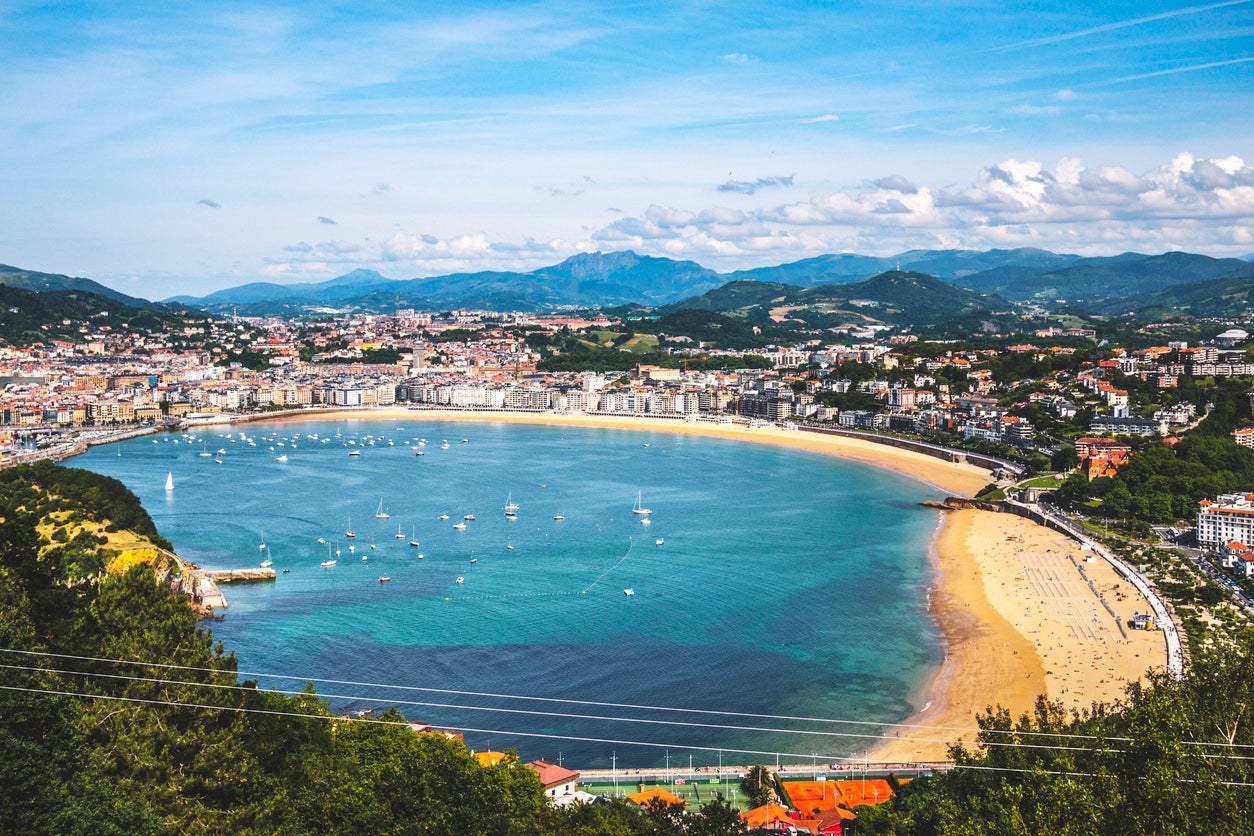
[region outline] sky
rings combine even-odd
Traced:
[[[912,248],[1038,248],[1088,255],[1184,250],[1223,257],[1254,254],[1254,1],[1093,3],[932,0],[928,2],[498,2],[337,4],[320,2],[0,3],[0,264],[92,278],[130,294],[158,300],[258,281],[322,281],[362,267],[399,279],[475,270],[530,270],[581,252],[631,250],[730,271],[843,251],[886,256]]]

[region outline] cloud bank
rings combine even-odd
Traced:
[[[1140,173],[1119,165],[1087,165],[1078,158],[1064,157],[1050,166],[1038,161],[1007,159],[981,168],[963,185],[931,185],[892,173],[790,202],[761,202],[753,208],[649,206],[639,213],[621,212],[605,225],[584,228],[579,235],[512,240],[479,231],[447,236],[391,230],[374,240],[305,242],[288,246],[265,266],[269,275],[325,275],[353,266],[371,266],[393,275],[488,269],[533,269],[581,251],[631,249],[641,253],[694,260],[725,269],[783,262],[825,253],[851,251],[884,255],[910,248],[987,248],[1030,246],[1089,255],[1113,254],[1131,250],[1158,252],[1177,249],[1220,255],[1243,255],[1254,246],[1254,169],[1239,157],[1205,158],[1182,152],[1159,166]],[[793,176],[724,182],[716,191],[752,197],[763,189],[794,186]]]

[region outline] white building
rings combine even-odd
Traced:
[[[1246,543],[1254,542],[1254,493],[1246,494],[1234,494],[1221,495],[1213,502],[1206,500],[1200,501],[1196,531],[1196,539],[1201,545],[1217,546],[1234,541]]]

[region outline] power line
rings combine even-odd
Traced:
[[[1066,740],[1102,740],[1131,743],[1132,738],[1100,737],[1096,735],[1022,730],[985,729],[965,727],[938,726],[922,723],[901,723],[771,714],[636,704],[508,694],[325,678],[247,671],[234,671],[235,676],[352,686],[384,690],[412,691],[470,697],[539,702],[592,707],[695,714],[753,719],[866,726],[896,729],[923,729],[964,734],[976,733],[1054,738]],[[0,648],[0,652],[101,663],[152,667],[162,669],[221,674],[232,673],[222,669],[120,659],[105,658],[8,648]],[[886,734],[850,734],[845,736],[888,738]],[[1254,748],[1254,744],[1230,744],[1235,748]],[[361,700],[372,698],[350,695],[339,698]],[[959,742],[955,740],[926,741],[927,742]],[[1219,743],[1210,745],[1230,745]]]
[[[321,694],[319,698],[354,700],[416,707],[487,712],[556,718],[628,723],[671,727],[803,735],[829,738],[888,739],[886,735],[877,735],[803,729],[747,726],[556,712],[406,700],[391,700],[379,697],[333,694]],[[165,685],[177,685],[249,693],[266,693],[255,688],[236,684],[211,683],[16,665],[0,665],[0,669],[18,670],[79,677]],[[1092,747],[1037,744],[1022,742],[983,741],[982,746],[1048,750],[1058,752],[1097,753]],[[520,736],[555,737],[559,739],[582,740],[578,737],[559,736],[487,729],[486,733],[506,734]],[[1249,756],[1201,752],[1199,756],[1228,760],[1254,760]],[[914,738],[916,742],[956,743],[961,741],[944,738]],[[304,691],[274,689],[274,693],[292,697],[308,694]],[[1192,741],[1181,742],[1201,746],[1230,746],[1229,744]],[[847,756],[825,756],[825,759],[855,761],[860,759]],[[1109,749],[1104,754],[1128,754],[1124,749]],[[688,746],[694,750],[713,751],[715,747],[701,746]],[[1107,738],[1111,741],[1129,741],[1131,738]],[[611,740],[610,742],[627,744],[632,741]],[[653,745],[636,740],[635,745]],[[1082,739],[1093,739],[1089,736],[1076,736]],[[46,693],[60,693],[48,688]],[[474,732],[478,729],[457,729]]]
[[[699,729],[787,734],[832,738],[855,738],[861,740],[890,740],[886,735],[788,728],[747,726],[585,714],[407,700],[396,700],[377,697],[335,694],[319,694],[320,698],[354,700],[422,708],[433,708],[567,719],[574,719]],[[238,685],[162,679],[24,666],[0,665],[0,669],[7,669],[91,678],[116,680],[163,685],[181,685],[253,693],[263,693],[254,688]],[[1041,744],[989,742],[988,746],[1007,746],[1058,751],[1089,752],[1091,748]],[[956,743],[960,741],[942,738],[914,738],[917,742]],[[274,688],[274,692],[287,696],[298,696],[306,692]]]
[[[37,693],[140,704],[286,717],[333,722],[371,723],[381,725],[402,726],[407,724],[371,718],[348,718],[264,709],[212,705],[109,695],[84,694],[79,692],[0,685],[0,690],[31,693]],[[488,735],[492,734],[606,744],[699,751],[711,751],[705,747],[690,744],[625,740],[621,739],[475,728],[465,727],[456,731]],[[951,768],[978,771],[1025,774],[1040,774],[1065,777],[1084,777],[1110,779],[1112,775],[1086,772],[1031,769],[967,764],[953,764]],[[777,752],[736,748],[722,748],[723,752],[752,755],[774,755],[795,758],[813,758],[817,753]],[[1218,781],[1214,785],[1230,787],[1254,787],[1252,782]],[[1175,783],[1202,783],[1192,779],[1177,779]],[[823,755],[824,760],[841,759],[828,755]]]

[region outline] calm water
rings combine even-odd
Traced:
[[[68,463],[117,477],[134,491],[181,556],[209,569],[254,567],[269,555],[279,573],[276,583],[224,588],[231,606],[212,632],[239,656],[241,670],[270,687],[293,689],[312,679],[338,712],[398,704],[409,718],[463,730],[472,749],[516,748],[525,759],[544,757],[581,767],[661,764],[669,751],[672,764],[759,761],[804,762],[865,751],[865,727],[796,718],[897,722],[912,714],[920,687],[940,662],[939,638],[926,612],[927,541],[937,516],[917,503],[940,494],[926,486],[869,466],[774,447],[667,433],[469,422],[342,420],[256,424],[186,436],[161,435],[100,447]],[[632,510],[638,495],[652,512],[648,526]],[[513,522],[501,510],[509,497],[520,506]],[[452,526],[473,513],[463,532]],[[321,566],[339,550],[336,566]]]

